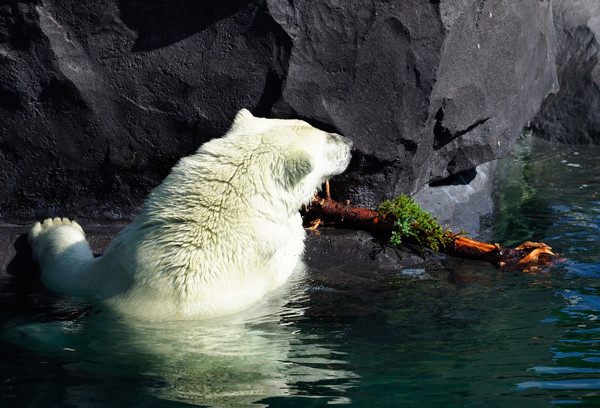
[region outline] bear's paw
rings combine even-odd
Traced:
[[[69,226],[74,228],[80,232],[81,234],[85,236],[84,232],[82,228],[76,221],[72,221],[65,217],[62,218],[58,217],[53,218],[48,218],[43,221],[43,223],[37,222],[34,224],[29,232],[28,237],[29,244],[31,245],[41,236],[46,234],[55,228],[62,226]]]

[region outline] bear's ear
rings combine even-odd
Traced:
[[[285,160],[284,177],[285,181],[290,187],[294,187],[296,185],[304,178],[313,171],[314,165],[312,157],[306,152],[301,150],[293,151]]]
[[[233,122],[233,127],[238,127],[245,123],[247,121],[254,118],[254,117],[250,111],[246,109],[241,109],[236,115]]]

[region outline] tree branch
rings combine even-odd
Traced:
[[[486,261],[500,268],[506,268],[528,270],[548,263],[556,257],[549,246],[543,243],[527,242],[515,248],[506,248],[499,245],[480,242],[452,232],[444,232],[447,239],[440,247],[440,251],[452,256],[469,259]],[[394,229],[394,219],[389,216],[382,216],[379,212],[337,202],[328,197],[324,198],[315,197],[310,205],[301,212],[306,224],[326,222],[342,227],[363,230],[379,234],[385,234],[390,235]]]

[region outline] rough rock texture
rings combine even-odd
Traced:
[[[305,263],[312,269],[325,269],[331,271],[332,269],[341,274],[345,271],[350,273],[355,270],[374,271],[380,270],[397,271],[424,267],[441,269],[440,263],[434,258],[424,261],[422,253],[405,250],[399,250],[395,247],[387,243],[387,237],[383,239],[374,238],[372,234],[362,231],[338,229],[323,229],[316,231],[310,231],[306,239]]]
[[[98,218],[130,216],[140,204],[150,188],[159,183],[178,158],[192,152],[203,142],[224,132],[237,108],[248,105],[259,111],[273,72],[280,70],[278,52],[286,48],[289,39],[260,6],[243,1],[205,2],[185,1],[107,1],[47,1],[4,4],[0,6],[0,85],[0,122],[2,127],[0,135],[0,216],[46,216],[62,212]]]
[[[544,102],[539,113],[531,123],[535,135],[549,140],[577,144],[600,143],[600,45],[600,3],[596,0],[553,0],[553,8],[557,37],[557,68],[560,86],[560,91],[548,97]]]
[[[279,105],[287,104],[299,115],[316,119],[351,137],[359,150],[352,170],[343,178],[344,188],[340,195],[357,203],[371,205],[404,192],[412,193],[432,181],[437,181],[503,155],[510,148],[522,127],[537,111],[540,101],[556,84],[553,56],[553,30],[549,3],[537,1],[510,2],[504,1],[380,2],[367,6],[361,1],[333,2],[316,7],[306,7],[305,2],[284,3],[271,1],[269,7],[276,20],[286,30],[293,42],[288,73]]]
[[[317,125],[343,133],[354,140],[357,150],[349,172],[333,184],[334,197],[369,206],[404,192],[409,193],[503,155],[510,149],[523,125],[535,114],[542,99],[555,88],[552,12],[549,1],[531,0],[389,1],[329,0],[225,0],[213,3],[190,0],[100,0],[92,2],[73,0],[31,0],[0,3],[0,219],[23,221],[57,215],[101,220],[131,218],[151,188],[158,184],[178,158],[195,150],[201,143],[224,132],[238,109],[247,106],[257,115],[304,118]]]

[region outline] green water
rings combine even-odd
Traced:
[[[212,322],[184,322],[159,325],[126,325],[92,310],[74,319],[87,305],[50,293],[37,284],[17,288],[8,281],[0,284],[0,296],[11,296],[27,306],[3,311],[4,328],[0,343],[0,406],[155,407],[199,405],[297,407],[344,405],[367,407],[493,407],[600,406],[600,298],[597,284],[600,274],[598,239],[600,235],[600,148],[556,146],[524,140],[513,157],[501,161],[497,179],[497,210],[488,238],[509,246],[525,240],[545,241],[561,254],[565,261],[546,269],[524,273],[497,270],[487,264],[450,259],[444,262],[444,270],[370,271],[331,271],[347,275],[347,284],[328,284],[323,271],[300,276],[285,289],[244,315]]]

